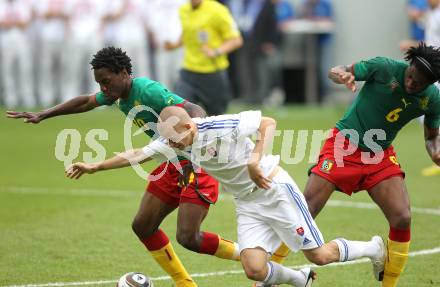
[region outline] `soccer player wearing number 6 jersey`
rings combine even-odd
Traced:
[[[385,287],[396,286],[407,260],[409,250],[411,214],[408,194],[404,180],[405,174],[401,169],[392,145],[393,141],[400,129],[413,119],[425,115],[424,125],[426,149],[433,162],[440,167],[440,137],[439,133],[440,117],[440,99],[439,90],[432,84],[440,80],[440,49],[420,43],[417,47],[409,48],[405,58],[410,64],[383,57],[379,57],[346,66],[338,66],[331,69],[328,76],[336,83],[344,84],[352,91],[356,90],[355,81],[366,81],[350,108],[332,131],[321,150],[317,164],[310,171],[310,176],[304,192],[311,214],[316,217],[331,195],[333,191],[337,189],[349,195],[360,190],[367,190],[369,195],[381,209],[389,223],[388,248],[384,271],[375,275]]]

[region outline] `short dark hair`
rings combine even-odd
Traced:
[[[97,69],[106,68],[110,69],[114,73],[119,73],[125,69],[130,76],[132,74],[132,70],[131,59],[127,55],[121,48],[117,48],[110,46],[111,47],[106,47],[100,50],[94,55],[92,61],[89,63],[92,65],[92,69],[96,70]]]
[[[412,47],[406,52],[405,56],[405,60],[416,67],[430,82],[434,83],[440,79],[440,48],[426,45],[424,42],[420,42],[416,47]]]

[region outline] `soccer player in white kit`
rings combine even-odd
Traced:
[[[307,259],[316,264],[320,265],[366,257],[372,260],[375,274],[383,270],[385,251],[382,239],[375,235],[370,242],[352,241],[340,238],[325,244],[321,233],[309,212],[305,199],[294,181],[279,165],[279,156],[263,155],[265,145],[274,138],[269,131],[275,127],[275,120],[261,116],[261,111],[249,111],[234,115],[224,115],[212,117],[191,119],[184,109],[177,107],[167,107],[161,113],[157,128],[161,137],[151,143],[144,148],[125,152],[103,162],[94,164],[76,163],[67,170],[67,177],[78,178],[84,173],[93,173],[97,171],[123,167],[135,163],[144,162],[152,158],[167,158],[173,162],[172,158],[180,154],[191,160],[196,169],[200,167],[220,182],[224,191],[232,193],[235,199],[240,256],[244,271],[249,279],[262,282],[266,286],[277,284],[288,284],[294,286],[311,286],[316,273],[309,268],[304,268],[298,271],[290,269],[269,260],[269,256],[284,242],[293,251],[302,250]],[[258,134],[255,145],[249,137]]]

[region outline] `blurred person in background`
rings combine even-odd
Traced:
[[[104,32],[104,37],[106,44],[120,47],[128,53],[134,62],[138,63],[133,70],[134,77],[151,77],[150,60],[148,51],[149,43],[147,35],[149,26],[149,16],[145,13],[151,9],[144,0],[111,0],[106,2],[107,9],[105,17],[103,18]]]
[[[67,0],[66,9],[68,17],[66,36],[66,45],[64,49],[63,62],[63,67],[65,71],[63,74],[63,87],[62,100],[63,102],[73,98],[77,95],[92,90],[96,90],[98,87],[94,81],[91,73],[86,70],[87,64],[93,54],[102,44],[102,19],[104,16],[106,1],[102,0]]]
[[[272,0],[275,6],[276,16],[277,21],[278,39],[277,44],[271,56],[268,57],[269,69],[268,75],[270,84],[270,91],[268,96],[265,100],[264,104],[270,106],[279,106],[283,104],[286,97],[284,89],[283,77],[282,73],[283,67],[283,50],[285,49],[284,44],[283,26],[287,23],[295,18],[295,12],[294,8],[288,0]]]
[[[279,39],[277,28],[277,19],[274,2],[267,0],[229,0],[227,3],[231,10],[233,16],[237,23],[244,40],[243,47],[237,51],[234,75],[236,78],[237,90],[239,98],[248,103],[252,103],[261,105],[265,101],[269,94],[271,82],[271,56],[275,55]]]
[[[328,72],[332,64],[332,45],[333,39],[331,33],[327,33],[323,34],[320,34],[318,38],[318,59],[319,89],[318,100],[321,104],[325,99],[331,86],[331,83],[327,76]],[[324,21],[333,22],[333,6],[331,0],[303,0],[300,10],[300,18],[316,21]]]
[[[411,20],[411,39],[402,41],[399,48],[403,51],[407,51],[409,48],[418,46],[419,42],[425,39],[426,44],[438,47],[440,46],[440,13],[439,0],[411,0],[408,5],[408,14]],[[431,176],[440,175],[440,167],[434,164],[434,165],[424,168],[423,168],[421,172],[423,176]],[[424,115],[417,119],[422,125],[424,122]],[[436,88],[440,87],[439,83],[435,83]]]
[[[166,48],[170,50],[184,46],[184,52],[183,66],[180,72],[180,77],[176,86],[175,92],[189,101],[196,103],[201,103],[206,109],[209,115],[216,115],[223,114],[226,110],[231,97],[229,80],[227,70],[229,63],[227,55],[242,46],[243,40],[237,27],[227,7],[215,1],[209,0],[191,0],[180,8],[179,14],[182,26],[182,35],[177,43],[166,43]]]
[[[36,103],[35,95],[33,93],[33,87],[32,66],[33,60],[31,54],[31,46],[28,41],[27,29],[32,20],[32,8],[28,1],[24,0],[7,0],[0,2],[0,29],[2,38],[0,44],[1,54],[1,75],[4,88],[4,104],[8,107],[15,107],[20,104],[28,108],[34,107]]]
[[[428,0],[409,0],[407,4],[407,14],[410,20],[410,39],[404,40],[400,42],[400,50],[404,52],[408,50],[411,47],[417,46],[418,42],[425,40],[425,31],[426,17],[426,13],[429,9]]]
[[[440,0],[428,0],[430,9],[428,13],[426,29],[425,37],[427,45],[432,45],[440,48]],[[431,176],[440,175],[440,167],[434,164],[435,165],[422,169],[422,176]],[[434,84],[440,89],[440,85],[438,82]]]
[[[61,75],[64,71],[64,67],[61,66],[66,32],[66,0],[41,0],[35,2],[36,15],[38,20],[39,40],[39,47],[38,51],[39,59],[37,74],[38,82],[38,92],[41,105],[45,107],[55,104],[56,96],[61,88],[55,84],[61,82]]]
[[[151,25],[152,43],[154,48],[155,66],[155,78],[173,91],[178,78],[178,73],[182,63],[183,49],[179,48],[172,50],[166,50],[166,43],[177,43],[182,33],[182,29],[179,17],[179,8],[188,0],[169,0],[165,1],[161,0],[148,0],[152,11],[151,16]]]

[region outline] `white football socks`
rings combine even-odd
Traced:
[[[340,253],[340,257],[339,261],[342,262],[349,261],[363,257],[374,258],[380,251],[380,246],[376,242],[372,241],[353,241],[347,240],[343,238],[339,238],[332,241],[337,243]]]
[[[303,285],[306,280],[305,275],[303,272],[290,269],[270,260],[267,264],[268,268],[268,272],[264,281],[262,282],[266,285],[283,284],[287,284],[295,286],[299,286]]]

